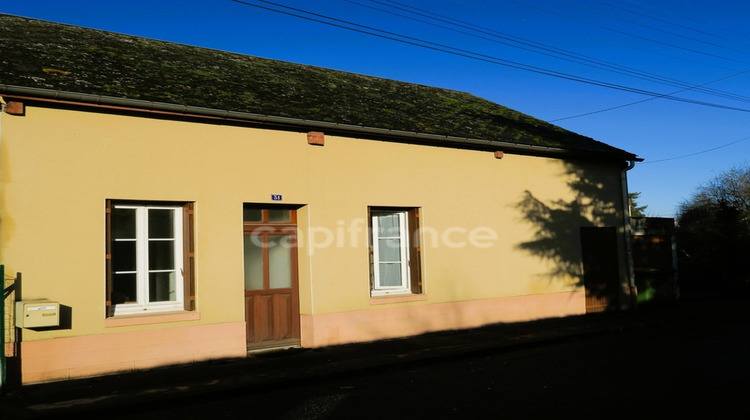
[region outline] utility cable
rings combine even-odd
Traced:
[[[660,97],[651,97],[645,99],[629,103],[607,108],[576,115],[560,118],[550,120],[549,122],[556,122],[576,118],[587,116],[595,114],[609,111],[643,103],[646,102],[657,99],[660,99]],[[707,82],[698,86],[703,86],[709,84],[715,83],[721,81],[741,75],[750,72],[750,70],[745,71]],[[680,90],[664,95],[669,96],[687,91],[692,90],[692,88],[688,88]]]
[[[377,37],[436,51],[508,67],[564,79],[617,90],[676,101],[717,108],[745,112],[750,112],[750,109],[743,108],[671,96],[650,91],[583,77],[504,59],[428,41],[391,32],[343,20],[265,0],[256,0],[259,2],[286,9],[287,11],[239,0],[231,0],[237,3],[299,18]]]
[[[670,43],[642,36],[612,28],[599,24],[587,21],[561,13],[553,11],[517,0],[505,0],[513,3],[567,19],[616,33],[630,37],[669,47],[702,55],[726,61],[743,64],[748,64],[747,62],[727,57],[677,45]]]
[[[619,65],[551,46],[501,32],[492,29],[452,18],[422,9],[407,5],[398,1],[388,0],[388,2],[399,6],[390,5],[378,0],[369,0],[375,3],[440,22],[488,35],[493,37],[493,39],[429,22],[379,8],[368,6],[353,0],[344,0],[350,3],[387,13],[411,20],[478,38],[529,51],[563,60],[645,80],[648,80],[683,88],[680,92],[689,90],[743,102],[750,102],[750,97],[745,96],[714,89],[707,89],[703,86],[711,83],[697,85]],[[501,42],[494,38],[507,40],[512,43]]]
[[[593,0],[594,2],[622,11],[638,16],[643,17],[672,26],[700,34],[727,40],[725,38],[716,34],[685,25],[680,24],[648,14],[640,12],[615,4],[606,1],[598,0]]]
[[[703,154],[734,145],[738,143],[750,140],[750,136],[738,140],[715,147],[697,152],[685,155],[674,157],[648,161],[641,162],[640,164],[650,164],[676,160]]]
[[[718,48],[733,52],[747,55],[749,52],[729,48],[723,45],[706,41],[696,38],[671,31],[667,30],[643,23],[624,18],[618,15],[611,14],[588,7],[576,4],[572,2],[564,0],[559,0],[572,6],[591,11],[594,13],[618,20],[633,25],[642,27],[654,31],[663,33],[672,36],[703,44],[714,48]],[[623,8],[613,5],[609,6],[622,10]]]

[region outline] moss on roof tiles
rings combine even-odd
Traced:
[[[467,93],[274,60],[26,18],[0,14],[0,84],[64,91],[292,118],[430,134],[489,140],[576,150],[630,155],[623,151]]]

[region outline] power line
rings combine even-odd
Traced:
[[[678,97],[599,80],[591,79],[545,68],[521,63],[446,45],[399,34],[352,22],[265,0],[256,0],[260,2],[287,10],[281,10],[271,7],[240,0],[231,0],[241,4],[291,16],[348,30],[423,48],[476,60],[554,77],[617,90],[676,101],[717,108],[745,112],[750,112],[749,109]]]
[[[231,0],[238,3],[307,20],[386,39],[424,48],[491,63],[534,72],[570,80],[651,96],[651,97],[643,100],[581,115],[586,115],[624,107],[660,98],[674,100],[707,106],[750,112],[750,110],[746,109],[680,98],[672,95],[685,91],[696,89],[715,82],[750,72],[750,70],[741,72],[719,79],[699,85],[692,86],[669,94],[660,94],[639,89],[585,78],[534,66],[527,65],[441,44],[403,35],[308,11],[265,0],[256,0],[258,1],[288,10],[289,11],[280,10],[240,0]],[[708,149],[680,156],[643,162],[642,164],[650,164],[686,158],[707,153],[745,141],[750,140],[750,136],[738,140]],[[574,116],[559,119],[554,121],[578,117]]]
[[[726,40],[726,38],[713,33],[702,30],[689,26],[680,24],[648,14],[640,12],[605,1],[599,0],[592,0],[596,3],[602,4],[615,9],[627,12],[634,15],[648,18],[658,22],[664,23],[671,26],[704,35],[706,35]]]
[[[375,3],[452,25],[519,43],[530,48],[510,44],[511,46],[559,58],[556,54],[563,55],[562,59],[583,64],[592,63],[592,67],[603,68],[597,64],[601,63],[606,66],[605,70],[614,71],[621,74],[626,74],[646,80],[654,80],[677,86],[681,86],[685,88],[662,96],[670,96],[687,91],[698,91],[741,101],[747,101],[746,97],[704,88],[706,85],[747,73],[747,71],[741,72],[699,85],[694,85],[635,70],[570,52],[504,33],[412,6],[393,0],[385,0],[388,2],[399,6],[395,6],[376,0],[370,0]],[[554,122],[587,116],[635,105],[650,101],[661,97],[651,97],[642,100],[576,115],[550,120],[550,122]],[[350,0],[345,0],[348,2],[434,26],[454,31],[456,30],[422,20],[413,18],[379,8],[375,8]],[[586,62],[582,63],[577,60],[571,60],[565,57],[581,58]],[[550,51],[554,54],[536,51],[536,47],[544,51]],[[456,31],[463,34],[474,35],[463,31]],[[488,39],[482,35],[480,39]],[[503,42],[504,45],[510,45]]]
[[[692,41],[713,47],[747,55],[749,52],[726,47],[726,46],[712,42],[710,42],[675,32],[667,30],[643,23],[624,18],[618,15],[611,14],[588,7],[582,6],[566,0],[560,0],[563,2],[579,8],[586,9],[595,13],[619,20],[626,23],[638,26],[680,38]],[[604,2],[598,1],[598,3],[606,5],[619,10],[629,11],[629,10],[616,5],[614,5]],[[639,14],[642,16],[649,17],[644,14]]]
[[[371,2],[383,5],[449,24],[486,34],[496,36],[546,51],[550,51],[554,54],[548,54],[543,52],[539,54],[550,55],[559,58],[555,54],[561,54],[563,59],[585,65],[590,62],[595,68],[604,68],[596,64],[603,64],[607,70],[622,74],[626,74],[646,80],[657,81],[675,86],[685,87],[683,89],[667,94],[616,106],[549,121],[554,122],[591,115],[638,104],[687,91],[697,91],[740,101],[747,101],[747,97],[742,96],[711,89],[704,89],[706,85],[747,73],[747,71],[741,72],[709,82],[698,85],[690,84],[660,76],[647,73],[577,54],[571,52],[510,35],[481,26],[442,15],[393,0],[385,0],[388,2],[399,6],[386,5],[383,1],[371,0]],[[413,18],[381,9],[375,8],[377,10],[414,20]],[[420,22],[450,30],[454,30],[441,25],[433,24],[420,19]],[[352,0],[345,0],[348,2],[370,8]],[[538,52],[532,49],[510,45],[525,50]],[[570,60],[564,57],[573,57],[577,60]],[[578,58],[583,59],[584,63],[578,62]],[[464,30],[458,32],[467,34]]]
[[[365,5],[359,2],[351,0],[345,0],[347,2],[422,23],[482,39],[556,58],[563,60],[641,79],[684,88],[676,92],[694,91],[744,102],[750,102],[750,97],[708,88],[703,87],[711,83],[697,85],[619,65],[533,41],[439,14],[392,0],[387,0],[388,4],[382,1],[370,0],[371,2],[419,16],[482,34],[478,35],[462,30],[458,30],[384,9]],[[511,43],[502,42],[497,39],[507,40]],[[481,35],[487,35],[493,38],[488,38]]]
[[[717,27],[704,21],[699,20],[689,16],[681,15],[674,13],[674,9],[661,9],[655,6],[652,2],[642,3],[632,0],[628,0],[628,2],[641,9],[649,8],[656,13],[662,15],[670,15],[678,17],[678,18],[702,25],[709,26],[724,32],[729,32],[747,37],[747,34],[724,27]],[[714,36],[721,38],[724,38],[720,35],[712,34]],[[693,28],[692,30],[699,32],[704,32]],[[679,27],[681,25],[675,25]]]
[[[694,156],[711,152],[720,149],[731,146],[738,143],[745,141],[750,140],[750,136],[738,140],[715,147],[685,155],[674,157],[655,160],[647,161],[642,162],[641,164],[650,164],[681,159]]]
[[[616,33],[630,37],[669,47],[710,57],[731,62],[743,64],[749,64],[746,62],[727,57],[690,48],[642,36],[612,28],[607,26],[592,22],[587,21],[561,13],[553,11],[540,7],[528,4],[518,0],[505,0],[513,3],[567,19]]]
[[[611,107],[576,115],[550,120],[549,122],[556,122],[564,120],[572,119],[609,111],[626,107],[639,104],[660,98],[658,97],[651,97],[645,99],[629,103]],[[729,76],[707,82],[700,86],[718,82],[724,80],[738,76],[750,72],[750,70],[740,72]],[[680,90],[676,91],[667,95],[672,95],[693,89],[690,88]]]

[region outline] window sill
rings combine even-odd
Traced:
[[[403,294],[401,295],[393,295],[371,296],[370,301],[370,305],[389,304],[406,302],[423,301],[427,300],[427,295],[423,294]]]
[[[172,312],[129,315],[116,316],[105,319],[105,327],[115,327],[135,325],[142,325],[162,323],[199,320],[200,318],[200,313],[192,311],[182,311],[178,312]]]

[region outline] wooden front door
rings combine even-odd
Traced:
[[[262,208],[246,205],[244,209],[244,268],[247,349],[293,345],[299,344],[300,336],[299,305],[297,269],[297,241],[296,212],[293,208],[277,207]]]
[[[619,297],[620,293],[619,276],[620,276],[618,255],[617,234],[616,227],[582,227],[581,232],[581,241],[584,276],[584,284],[586,295],[586,313],[601,312],[619,307]]]

